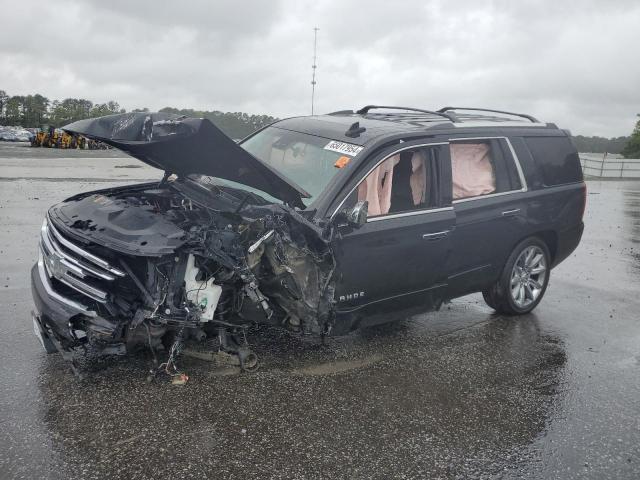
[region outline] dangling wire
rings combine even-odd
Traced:
[[[183,375],[178,369],[176,363],[176,357],[180,354],[182,343],[182,337],[186,323],[186,319],[177,335],[170,349],[169,354],[167,361],[161,364],[158,368],[158,370],[163,370],[168,375],[172,377]],[[187,319],[190,313],[189,309],[185,307],[187,314]]]

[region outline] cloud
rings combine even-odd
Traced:
[[[635,61],[640,43],[640,6],[637,2],[555,1],[434,2],[416,1],[390,2],[384,0],[319,2],[304,0],[238,1],[110,1],[58,0],[54,3],[2,1],[2,11],[11,18],[0,31],[0,87],[12,95],[39,92],[51,98],[82,97],[98,102],[114,99],[127,109],[145,106],[155,110],[167,106],[266,113],[278,116],[309,114],[313,27],[319,26],[316,111],[329,111],[376,103],[394,104],[432,108],[452,104],[524,111],[578,133],[614,136],[629,134],[640,111],[640,62]]]

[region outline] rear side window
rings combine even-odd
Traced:
[[[583,179],[578,152],[568,137],[528,137],[525,141],[536,162],[540,167],[542,171],[543,183],[547,186],[551,186],[579,182]]]
[[[488,142],[477,143],[475,142],[450,143],[450,152],[452,167],[453,200],[484,195],[496,192],[496,178],[492,152]]]
[[[459,200],[480,197],[491,194],[520,190],[522,187],[514,161],[503,139],[471,139],[451,141],[450,146],[450,152],[452,171],[452,194],[453,200]]]

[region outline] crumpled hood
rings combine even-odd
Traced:
[[[208,119],[189,118],[169,113],[153,113],[135,112],[82,120],[66,125],[63,130],[107,143],[152,166],[180,176],[191,174],[203,174],[237,182],[263,191],[294,206],[304,208],[301,198],[309,198],[309,194],[286,177],[246,151],[221,131]]]

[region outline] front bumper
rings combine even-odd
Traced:
[[[34,333],[40,342],[44,349],[46,353],[50,354],[55,353],[59,350],[58,349],[55,344],[55,339],[50,336],[46,327],[44,327],[40,318],[33,310],[32,313],[32,317]]]
[[[31,290],[36,310],[34,314],[44,333],[49,336],[54,335],[60,340],[74,341],[72,334],[68,324],[72,318],[81,315],[95,318],[96,312],[75,300],[66,297],[56,292],[43,262],[42,253],[41,252],[38,261],[31,269]]]

